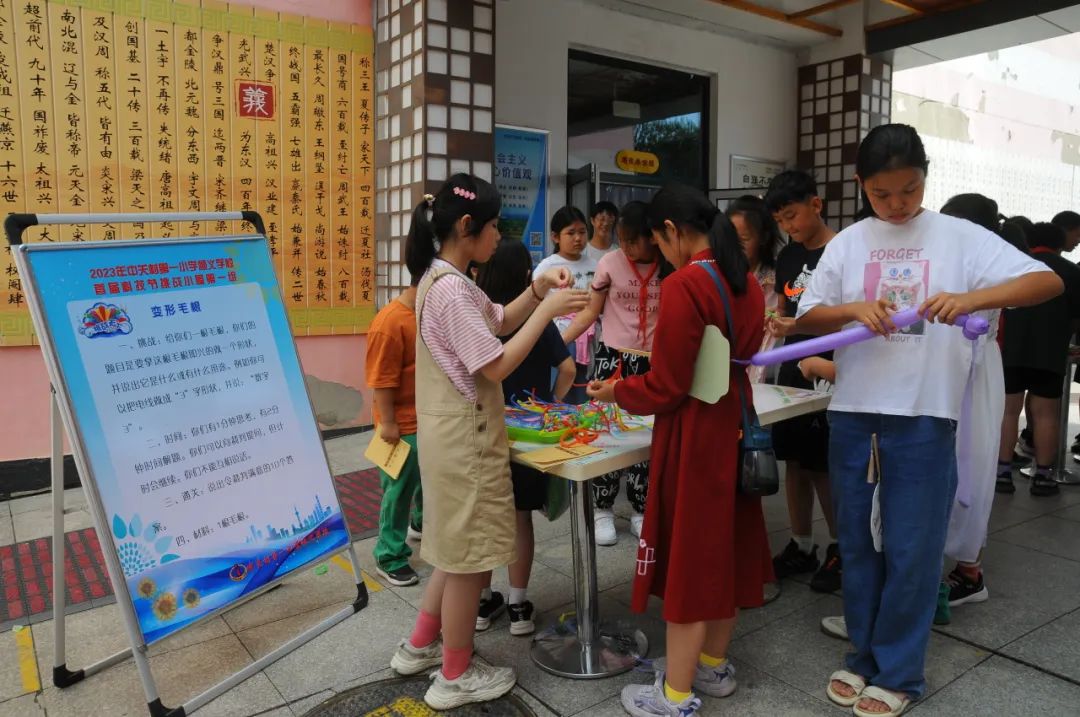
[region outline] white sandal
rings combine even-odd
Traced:
[[[867,687],[865,681],[861,676],[846,670],[839,670],[831,674],[826,691],[827,696],[833,703],[843,707],[851,707],[857,704]],[[852,688],[855,693],[851,695],[843,695],[833,690],[832,681],[840,682]]]
[[[858,717],[899,717],[910,704],[911,700],[906,695],[902,696],[875,686],[868,686],[863,690],[861,696],[854,702],[853,713]],[[883,703],[890,709],[886,712],[872,712],[861,709],[857,703],[863,699],[871,699]]]

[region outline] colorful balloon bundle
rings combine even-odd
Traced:
[[[563,447],[592,444],[603,433],[617,434],[647,428],[648,424],[642,419],[622,411],[617,405],[592,401],[579,405],[541,400],[528,393],[525,399],[514,398],[506,410],[506,427],[510,439],[539,443],[558,443]]]

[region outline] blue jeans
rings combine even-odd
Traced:
[[[918,699],[925,692],[924,663],[940,583],[947,526],[957,484],[954,421],[926,416],[910,417],[862,413],[830,412],[830,472],[840,551],[843,563],[843,593],[846,624],[854,650],[847,657],[847,669],[865,678],[868,683]],[[870,527],[874,485],[867,482],[872,433],[877,435],[881,473],[880,503],[882,520],[883,552],[875,552]]]

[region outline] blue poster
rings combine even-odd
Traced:
[[[127,593],[146,643],[157,641],[287,575],[348,546],[349,539],[264,238],[227,238],[17,246],[16,255],[21,274],[33,290],[34,323],[50,362],[62,405],[66,404],[78,430],[76,446],[92,471],[92,486],[100,498],[99,530],[103,549],[115,551],[123,576],[111,575],[119,600]]]
[[[502,126],[496,126],[495,131],[495,155],[494,184],[502,196],[502,217],[498,226],[503,237],[523,241],[529,249],[535,266],[546,255],[548,210],[547,206],[548,132]]]

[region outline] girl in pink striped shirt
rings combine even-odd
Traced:
[[[494,699],[512,689],[516,679],[511,668],[493,668],[472,659],[473,636],[481,594],[492,569],[513,562],[516,525],[501,381],[522,362],[554,317],[583,309],[588,293],[565,288],[573,281],[568,270],[561,268],[536,276],[527,290],[505,307],[493,303],[465,274],[471,262],[483,263],[492,257],[500,237],[497,227],[501,202],[497,189],[484,180],[458,173],[415,209],[405,249],[407,267],[413,275],[423,274],[417,294],[416,398],[419,460],[425,504],[421,557],[436,569],[428,581],[414,631],[393,656],[390,667],[403,674],[415,674],[441,664],[424,698],[437,711]],[[497,337],[517,332],[504,345]]]

